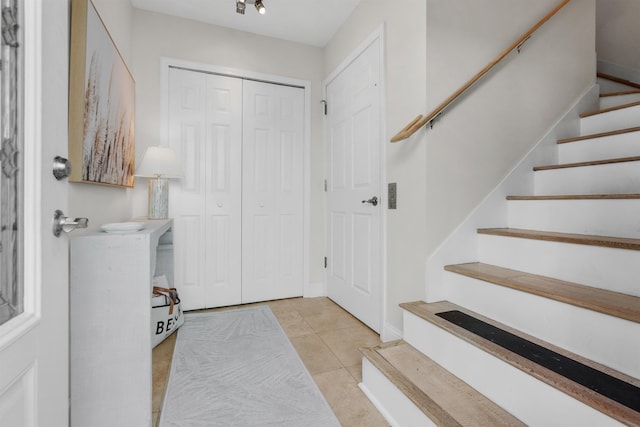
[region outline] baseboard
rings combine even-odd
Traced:
[[[601,60],[597,60],[597,70],[602,73],[627,80],[636,83],[640,83],[640,70],[624,66]]]
[[[303,292],[303,297],[307,298],[320,297],[327,296],[327,292],[326,287],[323,282],[315,282],[313,283],[309,283],[305,284]]]
[[[403,338],[403,331],[395,327],[388,323],[385,323],[381,335],[381,340],[384,342],[399,340]]]

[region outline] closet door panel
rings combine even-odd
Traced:
[[[208,272],[205,281],[206,292],[205,299],[206,307],[217,307],[241,303],[241,205],[242,177],[241,173],[242,103],[242,81],[235,78],[207,74],[207,125],[206,178],[207,182],[205,202],[208,221],[206,245],[206,268]]]
[[[245,80],[243,94],[243,265],[242,303],[298,296],[303,294],[303,114],[303,89]]]
[[[176,252],[175,281],[181,296],[185,309],[199,309],[240,303],[241,273],[241,249],[240,245],[241,225],[241,114],[242,90],[241,81],[231,78],[172,68],[170,72],[169,117],[169,144],[178,153],[183,164],[184,180],[174,180],[170,197],[170,215],[175,219],[176,233]]]
[[[204,196],[204,164],[201,153],[204,148],[206,107],[205,102],[205,80],[197,74],[170,68],[170,84],[169,103],[170,107],[169,138],[169,146],[175,150],[181,160],[184,176],[182,180],[171,180],[169,203],[169,215],[174,218],[175,230],[174,248],[175,252],[175,266],[174,281],[182,299],[183,309],[198,309],[204,298],[204,289],[201,285],[204,261],[204,240],[198,237],[204,233],[204,207],[200,201]]]

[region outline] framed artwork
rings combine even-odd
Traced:
[[[124,187],[133,187],[135,163],[135,138],[134,134],[135,104],[135,82],[126,64],[110,36],[104,24],[90,0],[71,0],[71,46],[69,100],[69,159],[72,165],[70,181]]]

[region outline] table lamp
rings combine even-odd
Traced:
[[[183,176],[181,166],[176,154],[171,148],[164,146],[149,146],[146,150],[139,166],[135,174],[136,177],[149,178],[148,183],[148,219],[164,219],[168,218],[168,205],[169,179],[180,178]]]

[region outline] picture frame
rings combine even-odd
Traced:
[[[117,48],[91,0],[71,0],[71,34],[69,96],[69,157],[72,167],[69,181],[129,188],[134,186],[135,156],[135,81],[122,56]]]

